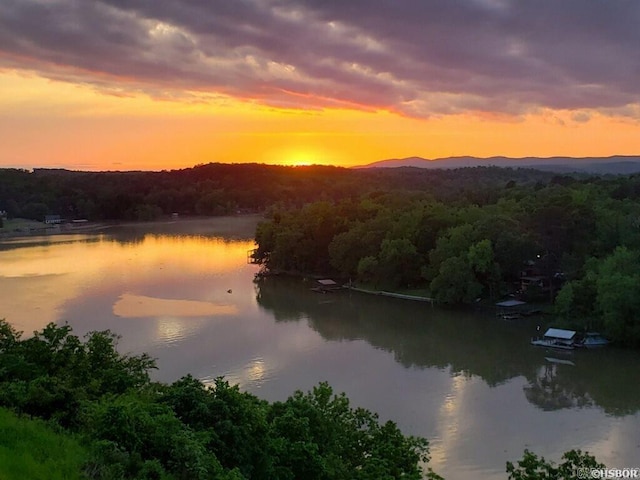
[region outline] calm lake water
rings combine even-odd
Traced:
[[[427,437],[431,443],[431,467],[449,480],[468,478],[506,479],[505,462],[520,459],[525,447],[556,462],[564,451],[574,448],[586,450],[611,467],[640,467],[640,352],[610,349],[559,354],[528,345],[541,319],[507,323],[490,315],[433,308],[427,304],[345,292],[324,295],[310,291],[311,284],[298,280],[271,277],[255,284],[256,266],[247,264],[247,251],[253,248],[255,217],[235,217],[210,220],[114,227],[96,235],[64,235],[16,239],[0,243],[0,316],[28,334],[50,322],[69,323],[77,334],[107,329],[123,335],[118,348],[124,353],[148,353],[159,359],[155,379],[170,382],[190,373],[208,383],[222,375],[245,390],[269,400],[284,399],[297,389],[308,390],[321,381],[328,381],[336,392],[346,391],[353,404],[378,412],[382,420],[393,419],[405,433]]]

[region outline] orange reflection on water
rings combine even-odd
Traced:
[[[183,271],[201,271],[204,267],[216,272],[230,271],[237,268],[239,260],[245,260],[248,251],[254,248],[254,241],[242,241],[226,242],[222,240],[202,237],[184,237],[154,236],[150,235],[138,242],[122,243],[106,238],[91,242],[81,239],[75,242],[55,242],[34,246],[28,246],[0,252],[0,277],[29,277],[47,275],[72,274],[93,277],[108,270],[121,269],[135,263],[137,271],[151,269],[173,264]]]
[[[144,261],[148,259],[153,264],[165,262],[169,259],[179,258],[179,269],[184,270],[201,271],[206,268],[219,273],[237,270],[239,262],[246,259],[247,252],[255,247],[254,241],[240,241],[228,242],[196,237],[145,237],[144,247],[141,251],[143,255],[140,260]]]
[[[235,271],[246,262],[247,251],[255,247],[252,240],[237,240],[227,241],[219,237],[187,235],[147,235],[142,231],[138,234],[113,237],[107,235],[81,236],[30,237],[4,243],[4,249],[0,250],[0,316],[27,334],[40,329],[48,323],[64,320],[64,308],[74,300],[119,290],[118,297],[128,292],[147,293],[160,283],[174,282],[181,285],[193,278],[206,278],[206,285],[212,285],[206,296],[182,296],[183,301],[162,300],[173,295],[161,293],[155,297],[121,298],[114,313],[123,316],[158,316],[175,314],[179,316],[237,314],[237,308],[227,305],[227,299],[215,299],[215,295],[226,296],[231,284],[220,287],[212,280]],[[215,228],[232,229],[234,224],[221,219]],[[235,294],[232,301],[249,301]]]

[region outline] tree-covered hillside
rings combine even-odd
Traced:
[[[546,182],[552,178],[551,174],[525,169],[476,168],[457,171],[427,171],[415,168],[387,170],[355,170],[324,166],[290,167],[250,164],[209,164],[187,169],[157,172],[81,172],[39,169],[29,172],[25,170],[0,169],[0,211],[6,211],[9,218],[20,217],[42,221],[46,214],[60,215],[63,219],[116,220],[148,220],[175,213],[190,215],[220,215],[245,211],[260,211],[277,203],[289,206],[300,206],[313,201],[324,200],[335,201],[377,191],[425,191],[443,200],[452,201],[471,195],[474,201],[483,202],[495,200],[494,189],[509,182],[525,183]]]

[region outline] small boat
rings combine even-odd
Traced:
[[[605,346],[611,343],[607,339],[600,334],[596,332],[586,332],[580,340],[575,343],[576,347],[585,348],[596,348]]]
[[[573,350],[575,347],[575,339],[576,333],[575,331],[552,328],[549,328],[544,334],[543,338],[532,339],[531,342],[532,345],[563,350]]]

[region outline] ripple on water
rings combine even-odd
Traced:
[[[242,390],[254,392],[259,389],[273,378],[275,373],[275,368],[271,365],[262,357],[254,357],[247,362],[231,368],[223,374],[225,380],[232,385],[239,385]],[[207,375],[200,379],[206,386],[213,386],[218,375]]]

